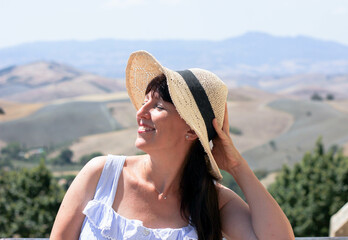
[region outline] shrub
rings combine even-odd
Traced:
[[[72,159],[73,153],[70,149],[63,149],[60,153],[56,158],[50,159],[51,163],[55,165],[63,165],[70,164],[72,163]]]
[[[7,146],[2,148],[1,151],[1,155],[4,155],[10,158],[10,159],[17,160],[23,160],[23,156],[20,155],[21,151],[23,151],[23,150],[18,142],[13,142],[8,144],[7,145]]]
[[[230,126],[229,131],[231,133],[237,135],[242,135],[242,132],[239,128]]]
[[[46,167],[43,160],[38,167],[29,170],[24,168],[16,171],[8,171],[0,170],[0,237],[11,237],[15,236],[26,237],[48,237],[56,215],[64,194],[63,190],[53,178],[51,173]]]
[[[338,211],[348,200],[348,160],[336,146],[332,146],[326,153],[321,138],[318,138],[314,151],[305,154],[301,162],[294,165],[295,166],[291,169],[285,165],[274,183],[269,187],[269,191],[277,201],[287,216],[294,230],[296,236],[328,236],[330,217]]]
[[[311,95],[311,100],[317,101],[321,101],[324,99],[317,93],[313,93],[312,97]]]
[[[334,95],[329,93],[329,94],[326,95],[326,99],[329,100],[334,100]]]
[[[272,141],[269,141],[269,144],[271,148],[275,151],[277,150],[277,148],[276,144],[274,140],[270,140]]]

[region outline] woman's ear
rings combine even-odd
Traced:
[[[195,132],[194,130],[190,129],[186,132],[185,139],[190,141],[195,140],[198,138],[198,137]]]

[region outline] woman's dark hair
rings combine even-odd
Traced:
[[[196,228],[199,240],[222,240],[222,235],[217,191],[214,182],[218,180],[210,173],[210,163],[205,160],[207,156],[199,140],[196,140],[193,144],[186,158],[180,183],[181,201],[181,215]],[[173,103],[170,96],[165,75],[161,74],[153,79],[148,85],[145,94],[157,92],[164,101]]]
[[[167,80],[165,75],[163,74],[160,75],[152,79],[149,83],[146,89],[145,94],[146,95],[150,92],[155,93],[155,92],[159,94],[159,95],[164,101],[169,102],[173,104],[172,100],[170,96],[167,84]]]

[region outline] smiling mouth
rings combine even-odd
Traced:
[[[138,133],[142,133],[154,131],[156,129],[154,128],[142,126],[139,126],[138,131]]]

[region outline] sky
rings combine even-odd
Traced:
[[[79,40],[87,41],[101,39],[146,39],[150,40],[167,39],[188,39],[221,40],[238,36],[251,31],[265,32],[277,36],[295,36],[302,35],[320,39],[334,41],[348,45],[348,0],[0,0],[0,48],[12,46],[23,43],[39,41]]]

